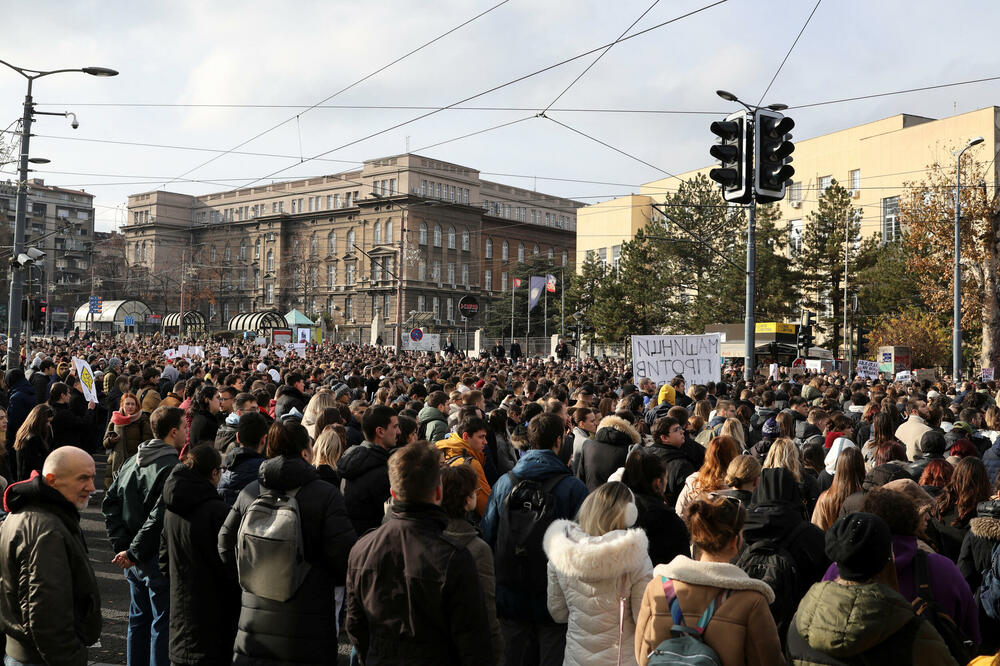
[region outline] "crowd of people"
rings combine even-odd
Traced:
[[[78,521],[93,495],[100,497],[107,535],[131,594],[127,640],[128,664],[336,664],[340,644],[349,642],[351,664],[506,664],[510,665],[715,663],[720,664],[999,664],[1000,643],[1000,410],[996,383],[863,380],[831,374],[745,380],[733,371],[706,385],[635,377],[624,360],[439,356],[326,343],[296,350],[244,342],[200,341],[195,359],[176,354],[176,339],[39,340],[20,368],[8,369],[0,386],[4,519],[0,527],[0,623],[6,638],[6,664],[86,664],[87,648],[101,636],[101,597]],[[74,371],[76,357],[94,369],[93,396]],[[94,452],[107,452],[103,483],[98,483]]]

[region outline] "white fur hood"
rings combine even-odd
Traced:
[[[686,583],[732,590],[752,590],[761,593],[769,603],[773,603],[775,596],[771,587],[763,581],[749,577],[742,569],[732,564],[700,561],[695,561],[680,554],[669,563],[657,565],[653,572],[654,580],[658,575]]]
[[[620,432],[629,437],[633,444],[639,444],[641,440],[640,434],[633,426],[623,419],[616,416],[610,415],[603,418],[598,425],[598,431],[604,428],[610,428]]]
[[[550,563],[558,572],[572,577],[591,580],[604,579],[641,569],[648,571],[648,539],[643,529],[615,530],[599,537],[590,536],[571,520],[556,520],[549,527],[544,536],[543,547]]]

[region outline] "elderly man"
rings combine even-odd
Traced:
[[[54,450],[45,460],[42,475],[11,486],[5,496],[10,514],[0,528],[0,622],[7,637],[6,651],[9,663],[74,665],[85,666],[88,662],[87,646],[97,641],[101,634],[102,621],[99,592],[80,524],[80,511],[85,508],[94,489],[95,466],[90,454],[76,447],[64,446]]]

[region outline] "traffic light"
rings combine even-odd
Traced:
[[[810,349],[812,348],[814,341],[813,331],[811,323],[808,325],[800,325],[797,337],[797,347],[801,350],[801,354],[803,357],[807,357]]]
[[[44,326],[47,303],[42,300],[32,300],[33,306],[32,324],[35,329],[42,329]]]
[[[784,199],[786,185],[796,170],[789,164],[792,160],[790,156],[794,149],[789,132],[794,126],[794,121],[778,112],[767,109],[757,109],[755,113],[754,132],[754,161],[755,167],[753,189],[758,202],[769,202]]]
[[[29,299],[22,299],[21,306],[21,318],[22,322],[26,322],[28,320],[29,306]]]
[[[719,168],[712,169],[709,174],[710,178],[722,185],[723,197],[728,202],[745,204],[752,200],[750,188],[750,174],[752,170],[751,153],[747,135],[748,115],[746,111],[739,111],[727,116],[725,120],[711,122],[710,129],[720,140],[710,148],[710,154],[719,161]]]
[[[857,347],[859,356],[867,355],[870,338],[871,329],[859,326],[857,328]]]

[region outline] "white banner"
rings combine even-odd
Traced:
[[[96,402],[98,398],[95,385],[95,379],[90,365],[83,359],[73,357],[72,359],[77,375],[80,379],[82,391],[87,402]]]
[[[700,335],[631,335],[633,372],[635,382],[642,378],[648,378],[660,385],[665,384],[678,375],[683,375],[687,385],[721,381],[720,335],[716,333]]]
[[[228,347],[222,346],[220,346],[219,351],[220,357],[226,358],[230,358],[230,353]]]
[[[879,371],[878,363],[874,361],[858,360],[857,367],[857,376],[872,379],[877,379]]]
[[[408,334],[404,336],[402,342],[402,349],[412,351],[430,351],[439,352],[441,349],[439,334],[424,334],[420,340],[416,341],[412,339]]]

